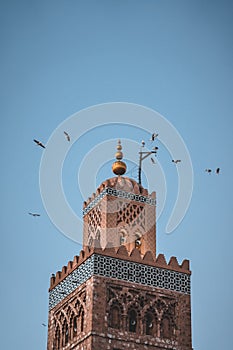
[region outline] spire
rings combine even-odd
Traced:
[[[113,163],[112,168],[113,173],[117,175],[123,175],[126,171],[126,164],[122,161],[121,160],[123,157],[121,142],[122,141],[118,140],[117,151],[115,155],[116,159],[117,160]]]

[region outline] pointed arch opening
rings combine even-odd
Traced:
[[[62,332],[62,345],[65,346],[68,344],[69,338],[69,329],[67,321],[65,320],[63,325]]]
[[[173,335],[173,330],[171,318],[169,317],[170,316],[165,314],[162,319],[161,322],[160,330],[162,338],[164,338],[171,339]]]
[[[120,307],[117,305],[113,305],[110,310],[109,315],[109,325],[111,328],[120,329],[120,324],[121,316]]]
[[[55,329],[55,336],[53,342],[53,350],[59,350],[60,348],[60,342],[61,336],[59,327],[57,324],[57,327]]]
[[[73,337],[77,336],[77,332],[78,328],[77,327],[78,323],[77,320],[77,316],[74,316],[73,321]]]
[[[79,312],[78,317],[79,315],[80,330],[80,332],[83,332],[84,330],[84,317],[85,313],[84,315],[84,310],[82,306],[81,305]]]
[[[132,309],[128,312],[128,328],[129,332],[133,332],[136,333],[138,320],[137,319],[137,314],[136,310]]]
[[[146,335],[151,335],[151,336],[155,335],[156,331],[156,324],[154,314],[150,311],[148,311],[145,316],[145,331]]]

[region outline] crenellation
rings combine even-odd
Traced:
[[[77,254],[75,257],[74,255],[72,267],[76,266],[75,267],[78,265],[79,261],[79,257]]]
[[[155,263],[155,260],[153,255],[151,251],[147,251],[144,255],[143,258],[143,262],[146,263],[153,263],[151,264]]]
[[[133,249],[130,254],[130,256],[133,260],[137,261],[141,261],[142,259],[141,255],[138,249],[137,248],[133,248]]]
[[[56,285],[61,279],[61,271],[57,271],[56,273],[55,280]]]
[[[172,267],[176,269],[180,267],[179,265],[176,257],[172,256],[169,261],[168,266]]]
[[[66,273],[67,271],[67,266],[63,266],[62,269],[61,273],[61,277],[63,277],[64,275],[64,277],[68,274]]]
[[[71,261],[69,261],[67,267],[67,271],[68,273],[72,270],[73,262]]]
[[[128,256],[128,252],[125,246],[126,245],[121,245],[117,251],[116,255],[117,254],[118,256],[127,257],[128,259],[129,254]]]
[[[161,254],[161,253],[157,256],[156,261],[156,262],[159,266],[163,267],[168,265],[167,264],[164,254]]]
[[[181,266],[184,270],[188,270],[189,272],[190,268],[189,264],[190,266],[190,264],[188,259],[185,259],[185,261],[184,259],[181,265]]]
[[[115,258],[136,262],[141,264],[148,265],[155,267],[159,267],[164,269],[191,274],[189,267],[189,260],[185,259],[181,264],[179,264],[176,257],[172,256],[167,264],[164,254],[159,254],[156,259],[151,252],[147,251],[144,255],[140,254],[139,250],[137,248],[133,248],[130,253],[129,253],[124,245],[123,245],[116,249],[112,247],[103,249],[99,247],[94,247],[90,248],[85,246],[85,249],[80,251],[80,255],[74,257],[73,261],[74,262],[70,261],[67,266],[63,266],[62,271],[58,271],[55,278],[53,275],[50,279],[50,290],[52,289],[84,262],[94,253]]]

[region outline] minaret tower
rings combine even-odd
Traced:
[[[80,350],[121,350],[125,349],[138,350],[162,349],[185,350],[192,350],[191,337],[190,274],[189,265],[189,260],[184,260],[182,264],[178,264],[177,259],[173,256],[167,264],[163,254],[156,255],[156,239],[155,192],[150,193],[134,180],[122,176],[126,171],[126,165],[123,161],[122,147],[119,140],[117,148],[116,159],[111,168],[116,176],[105,181],[99,186],[94,194],[83,205],[83,251],[59,271],[51,277],[49,293],[49,311],[48,344],[47,350],[71,349]]]
[[[116,176],[103,182],[96,192],[87,202],[84,202],[84,221],[83,246],[107,248],[118,247],[123,244],[129,253],[136,247],[141,254],[145,254],[149,250],[154,256],[156,255],[155,208],[155,191],[151,194],[135,181],[127,177],[121,177],[126,171],[126,164],[122,161],[123,155],[121,151],[122,147],[120,141],[118,141],[116,160],[111,167]]]

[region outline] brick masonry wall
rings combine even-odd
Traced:
[[[135,247],[135,242],[137,235],[142,236],[142,244],[140,248],[142,253],[143,254],[149,250],[155,255],[156,253],[156,240],[155,223],[156,219],[155,214],[155,206],[145,203],[132,200],[122,197],[117,197],[113,195],[106,195],[84,215],[83,242],[83,247],[94,245],[98,245],[103,248],[107,247],[119,247],[120,241],[121,230],[124,229],[126,233],[126,246],[129,252]],[[84,204],[84,208],[91,204],[104,188],[106,186],[110,186],[114,189],[124,191],[138,195],[148,196],[148,191],[137,184],[134,180],[127,178],[120,178],[124,182],[119,185],[121,181],[116,177],[106,181],[97,189],[96,194],[94,194]],[[96,219],[96,213],[100,209],[101,213],[101,220]],[[155,191],[150,195],[150,198],[155,199]],[[98,235],[97,233],[98,229],[100,233],[100,240],[96,239]],[[125,213],[121,215],[120,222],[119,217],[121,211]]]
[[[92,349],[104,349],[103,344],[107,345],[106,349],[119,349],[138,349],[138,350],[155,348],[158,349],[169,349],[192,350],[191,339],[191,317],[190,296],[184,294],[166,290],[162,290],[157,288],[142,286],[128,282],[124,282],[96,276],[93,279],[93,288],[94,292],[93,299],[93,309],[94,313],[93,318],[93,332],[96,334]],[[145,325],[143,325],[143,319],[148,308],[153,306],[160,301],[164,302],[164,307],[167,311],[170,305],[175,304],[175,309],[173,317],[175,323],[174,328],[175,333],[170,339],[162,338],[162,329],[158,332],[156,329],[154,335],[145,335]],[[110,305],[114,299],[118,302],[123,304],[123,311],[121,315],[121,325],[120,329],[116,329],[109,327],[109,319]],[[127,312],[130,306],[134,306],[138,311],[139,318],[138,323],[138,327],[136,333],[132,333],[128,331],[127,318]],[[115,296],[109,294],[112,289]],[[162,318],[162,309],[159,316]],[[124,294],[126,299],[124,304]]]
[[[72,330],[69,330],[69,341],[64,345],[60,340],[60,349],[64,349],[69,350],[74,349],[78,350],[133,349],[137,350],[154,349],[191,350],[191,319],[190,296],[175,292],[136,284],[97,276],[93,276],[49,312],[48,345],[47,350],[54,350],[53,345],[55,337],[55,332],[57,325],[59,325],[62,339],[62,331],[65,318],[70,325],[71,311],[76,308],[77,314],[81,303],[84,309],[84,319],[83,330],[81,333],[79,325],[77,335],[71,338]],[[163,317],[163,313],[167,312],[172,305],[174,305],[174,314],[170,313],[174,321],[174,331],[170,338],[162,338],[162,330],[158,326]],[[144,319],[148,308],[157,312],[154,334],[150,335],[145,335],[145,324]],[[111,307],[115,302],[121,304],[122,310],[119,329],[113,328],[110,325]],[[138,315],[138,326],[135,333],[129,332],[128,325],[127,314],[130,307],[136,308]]]
[[[190,295],[128,281],[95,275],[91,277],[71,292],[65,293],[59,300],[58,304],[50,309],[48,323],[48,343],[47,350],[121,350],[125,349],[138,350],[162,349],[185,350],[192,350],[191,339],[191,318]],[[189,261],[185,259],[180,266],[174,256],[167,264],[164,256],[160,253],[156,258],[156,221],[155,206],[146,203],[106,194],[100,201],[98,195],[107,187],[114,188],[155,199],[155,192],[149,195],[147,190],[138,185],[134,180],[116,177],[105,181],[89,199],[84,204],[84,209],[97,198],[94,207],[90,207],[84,216],[83,239],[83,251],[59,271],[51,277],[50,286],[50,291],[59,286],[59,293],[62,293],[62,281],[71,276],[73,272],[77,269],[95,253],[105,256],[155,267],[190,275]],[[128,241],[119,247],[121,230],[125,230]],[[130,329],[131,311],[135,312],[136,318],[135,330]],[[135,248],[135,238],[138,233],[140,237],[141,244],[139,249]],[[148,324],[148,317],[149,313],[152,318],[150,331]],[[88,247],[91,236],[93,245]],[[97,239],[100,232],[100,240]]]

